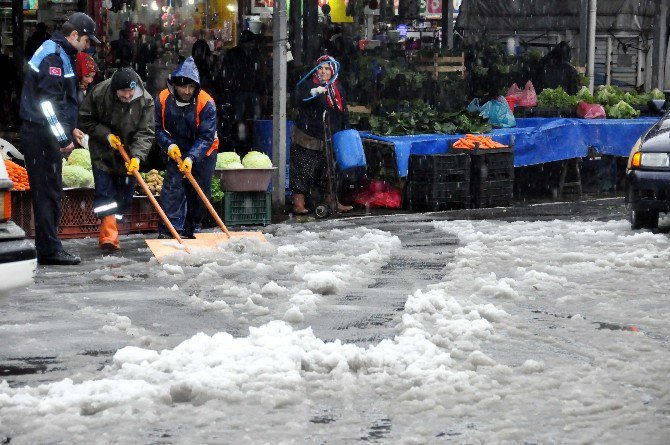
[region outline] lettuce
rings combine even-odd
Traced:
[[[635,118],[639,116],[640,112],[632,108],[629,104],[624,101],[619,101],[618,103],[612,106],[606,106],[606,113],[608,118],[622,119],[626,119]]]
[[[649,94],[651,97],[651,99],[657,100],[661,100],[665,99],[665,96],[663,92],[656,88],[653,88],[649,93]]]
[[[216,169],[225,169],[227,164],[236,163],[241,163],[241,160],[238,154],[234,152],[222,152],[217,154]]]
[[[67,159],[67,164],[71,166],[77,166],[82,167],[88,170],[92,170],[92,167],[90,153],[87,149],[74,149],[71,153]]]
[[[70,188],[89,188],[94,185],[94,181],[92,172],[83,167],[75,165],[64,165],[62,171],[63,187]]]
[[[582,87],[578,92],[576,96],[579,101],[583,101],[588,103],[591,104],[595,103],[595,101],[594,97],[590,92],[588,88],[584,87]]]
[[[250,151],[242,160],[243,168],[272,168],[272,162],[269,157],[265,154],[260,152],[254,151]]]

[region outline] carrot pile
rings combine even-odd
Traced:
[[[465,149],[474,149],[477,143],[480,149],[502,148],[506,148],[508,147],[497,142],[486,136],[480,135],[466,134],[466,136],[457,140],[453,145],[454,148]]]
[[[21,191],[30,189],[27,172],[25,168],[14,162],[10,160],[4,160],[5,164],[8,175],[11,180],[14,184],[14,190]]]

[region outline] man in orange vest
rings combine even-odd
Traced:
[[[176,230],[185,238],[194,238],[194,233],[199,232],[206,209],[193,187],[184,176],[185,171],[191,173],[208,198],[211,196],[211,183],[216,161],[218,146],[216,108],[212,97],[200,88],[200,77],[194,59],[190,56],[168,77],[167,86],[155,100],[155,123],[156,141],[162,152],[175,162],[167,161],[167,171],[160,198],[160,204]],[[159,238],[172,238],[164,224],[159,223]]]

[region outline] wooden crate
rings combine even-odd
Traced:
[[[419,58],[415,69],[420,72],[426,72],[431,73],[433,80],[438,80],[439,74],[442,73],[460,73],[461,77],[465,77],[464,55],[440,57],[435,54],[432,58]]]

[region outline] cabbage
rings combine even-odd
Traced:
[[[265,154],[260,152],[254,151],[250,151],[242,160],[243,168],[272,168],[272,162],[269,157]]]
[[[605,86],[600,86],[595,94],[595,98],[596,102],[602,105],[614,105],[621,101],[623,96],[623,91],[619,88],[615,86],[611,85]]]
[[[241,160],[238,154],[234,152],[222,152],[217,154],[216,169],[225,169],[227,164],[234,163],[241,163]]]
[[[67,160],[67,164],[73,166],[79,166],[84,168],[88,170],[92,170],[92,167],[90,153],[87,149],[74,149],[70,154]]]
[[[243,164],[240,162],[230,162],[232,163],[225,164],[221,169],[227,170],[232,169],[243,169],[245,168]]]
[[[94,181],[92,172],[83,167],[75,165],[64,165],[62,171],[63,187],[70,188],[89,188],[94,185]]]

